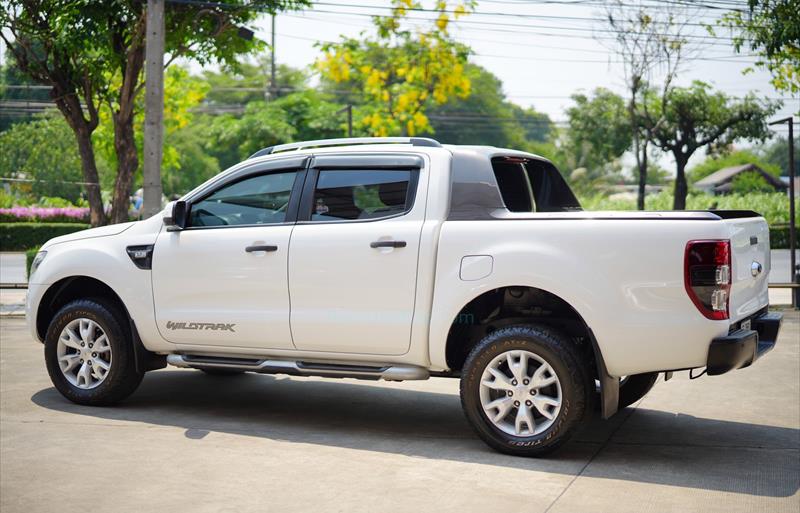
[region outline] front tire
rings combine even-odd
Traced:
[[[479,437],[491,447],[503,453],[521,456],[542,456],[555,450],[568,440],[583,417],[588,400],[591,380],[578,350],[569,340],[555,332],[540,326],[527,325],[500,329],[483,338],[470,353],[463,368],[461,380],[461,403],[467,418]]]
[[[45,361],[52,383],[63,396],[77,404],[97,406],[114,404],[129,396],[140,384],[144,374],[136,371],[135,356],[129,330],[123,329],[125,318],[110,302],[100,299],[82,299],[66,304],[55,316],[49,326],[45,339]]]

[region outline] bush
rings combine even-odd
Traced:
[[[770,226],[770,245],[771,249],[789,249],[789,224],[784,225],[778,225]]]
[[[770,225],[789,224],[789,205],[788,196],[784,193],[771,193],[756,193],[721,195],[717,196],[700,193],[690,194],[687,198],[687,210],[707,210],[713,208],[721,210],[752,210],[762,215]],[[611,210],[636,210],[636,199],[612,199],[600,194],[592,196],[579,198],[584,209],[596,211]],[[672,194],[667,190],[658,194],[646,196],[646,210],[671,210],[673,202]],[[797,219],[800,225],[800,214]]]
[[[30,272],[33,261],[41,246],[36,246],[36,247],[26,250],[26,275],[30,280]]]
[[[8,223],[19,222],[33,222],[37,221],[51,223],[87,223],[89,219],[89,208],[71,206],[65,207],[16,206],[11,208],[0,208],[0,222]]]
[[[14,223],[0,223],[0,250],[5,251],[22,251],[40,246],[50,239],[59,236],[75,232],[89,228],[89,224],[69,223],[28,223],[16,222]]]

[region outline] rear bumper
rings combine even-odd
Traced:
[[[710,344],[706,368],[708,375],[718,375],[746,367],[771,350],[775,345],[782,321],[783,314],[779,312],[766,312],[751,318],[751,329],[738,329],[725,336],[714,338]]]

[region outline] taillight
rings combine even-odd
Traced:
[[[724,320],[729,318],[729,299],[731,284],[731,257],[729,240],[700,240],[698,241],[689,241],[686,246],[684,262],[684,277],[686,291],[697,308],[706,318],[714,320]]]

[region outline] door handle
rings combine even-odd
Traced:
[[[272,252],[277,251],[278,247],[275,245],[255,245],[251,246],[245,247],[245,251],[249,253],[254,252],[263,251],[268,252]]]
[[[375,241],[370,243],[370,248],[399,248],[406,247],[407,243],[405,241],[386,240],[382,241]]]

